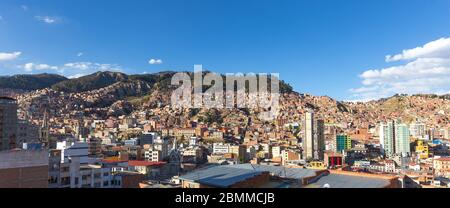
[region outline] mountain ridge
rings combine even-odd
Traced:
[[[29,91],[32,90],[36,90],[46,88],[63,81],[68,80],[68,78],[56,74],[43,73],[39,74],[20,74],[9,76],[0,76],[0,89],[4,88]]]
[[[103,71],[96,71],[98,72],[76,78],[70,79],[61,75],[48,73],[36,74],[20,74],[9,76],[0,76],[0,89],[10,89],[14,90],[27,91],[43,89],[49,87],[57,91],[72,93],[77,93],[100,89],[119,82],[122,82],[138,80],[146,82],[149,84],[164,90],[168,90],[171,88],[170,83],[170,78],[178,71],[166,71],[144,74],[131,74],[129,75],[121,72]],[[450,94],[439,95],[435,94],[413,94],[409,95],[403,94],[397,94],[390,97],[377,99],[378,100],[363,101],[366,103],[381,101],[385,101],[395,97],[410,96],[426,97],[431,98],[450,99]],[[289,92],[301,93],[294,91],[290,85],[282,80],[280,80],[280,89],[282,93]],[[342,103],[353,103],[364,102],[362,101],[353,101],[337,100],[328,96],[324,96]],[[184,71],[190,74],[192,77],[192,72]]]

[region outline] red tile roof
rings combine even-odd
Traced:
[[[165,162],[158,162],[144,161],[130,160],[129,162],[128,160],[128,165],[131,166],[160,166],[165,164]]]
[[[105,163],[118,163],[127,162],[127,160],[122,160],[108,159],[103,159],[102,162]]]
[[[442,157],[440,158],[434,159],[436,160],[445,162],[443,161],[450,161],[450,157]]]

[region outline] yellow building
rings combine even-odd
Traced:
[[[416,151],[416,153],[419,157],[419,159],[427,159],[429,156],[429,152],[428,145],[421,140],[417,140]]]
[[[321,170],[326,169],[326,168],[323,162],[319,161],[313,161],[309,163],[307,167],[307,169],[317,169]]]

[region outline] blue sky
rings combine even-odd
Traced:
[[[403,50],[412,49],[443,38],[434,49],[443,54],[450,54],[447,46],[450,35],[450,1],[446,0],[339,0],[283,0],[148,0],[121,1],[117,0],[23,1],[1,0],[0,5],[0,75],[49,72],[62,73],[67,76],[77,76],[105,69],[120,70],[127,73],[149,73],[165,70],[193,70],[193,64],[202,64],[204,68],[220,73],[243,72],[274,72],[293,86],[296,91],[319,95],[327,95],[340,100],[364,100],[388,96],[394,93],[446,93],[450,91],[449,83],[445,83],[450,76],[447,70],[450,66],[446,61],[448,56],[442,57],[434,52],[397,60],[385,60],[387,55],[402,55]],[[437,77],[445,77],[441,84],[431,86],[422,84],[437,78],[425,76],[429,80],[420,80],[414,76],[392,80],[388,72],[411,74],[418,70],[433,73],[436,63],[412,69],[408,64],[423,63],[423,58],[436,61],[437,57],[445,60],[436,64],[445,71]],[[419,88],[414,85],[418,82],[422,83]]]

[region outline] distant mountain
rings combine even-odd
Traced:
[[[130,75],[129,78],[135,80],[140,80],[156,86],[159,90],[166,91],[172,89],[171,84],[171,79],[173,75],[178,72],[168,71],[165,71],[152,74],[150,74]],[[288,93],[293,91],[293,88],[287,83],[282,80],[280,80],[280,82],[279,89],[281,93]],[[226,79],[225,75],[222,75],[224,87],[224,91],[225,89],[226,83]],[[191,72],[186,72],[191,78],[192,81],[193,79],[193,73]],[[204,75],[209,71],[204,71]],[[270,83],[269,83],[268,87],[270,90]],[[267,81],[270,82],[270,78]]]
[[[251,117],[253,123],[260,122],[256,116],[261,109],[248,109],[244,108],[234,109],[192,109],[188,111],[170,113],[163,109],[170,104],[171,92],[178,87],[171,85],[171,78],[176,72],[168,71],[150,74],[128,75],[116,72],[99,72],[79,78],[68,80],[62,76],[63,81],[56,83],[52,87],[34,92],[20,93],[18,100],[22,109],[28,109],[34,106],[47,106],[55,112],[63,114],[70,114],[77,111],[100,118],[110,115],[118,116],[128,114],[140,110],[159,109],[154,116],[158,116],[170,125],[181,122],[181,120],[194,117],[207,123],[219,121],[241,125],[247,125],[246,118]],[[339,125],[365,127],[387,119],[395,119],[399,118],[406,122],[410,122],[418,120],[430,124],[445,124],[450,122],[450,100],[448,95],[396,95],[391,97],[368,102],[340,102],[327,96],[314,96],[293,91],[291,86],[280,80],[280,90],[282,94],[280,101],[281,110],[279,117],[280,121],[296,122],[301,121],[302,116],[307,109],[313,109],[320,118],[324,118],[327,122]],[[29,80],[21,88],[30,87],[38,83],[43,83],[49,80]],[[0,81],[0,84],[10,87],[15,83]],[[59,92],[80,93],[76,96],[68,96]],[[184,119],[174,119],[180,116]],[[192,79],[192,73],[188,72]]]
[[[25,91],[41,89],[49,87],[55,84],[69,79],[65,77],[60,75],[43,73],[45,74],[16,75],[12,76],[0,76],[0,89],[8,89],[25,90]]]
[[[178,72],[170,71],[166,71],[149,74],[142,74],[128,75],[120,72],[100,71],[95,73],[77,78],[69,79],[61,75],[51,74],[20,75],[8,76],[0,76],[0,89],[4,90],[13,90],[18,93],[26,91],[41,89],[50,87],[52,90],[73,93],[78,93],[101,89],[120,82],[133,82],[140,81],[152,86],[152,90],[158,90],[164,92],[170,91],[176,88],[178,86],[171,86],[171,77]],[[293,91],[292,87],[280,79],[280,91],[284,93]],[[193,72],[187,72],[191,77],[193,79]],[[224,79],[224,88],[226,82]],[[206,85],[204,89],[208,88]]]
[[[122,81],[128,80],[128,75],[118,72],[112,72],[108,71],[100,72],[100,71],[93,74],[60,82],[53,85],[52,88],[57,91],[72,92],[81,92],[94,90],[102,88],[113,84]]]

